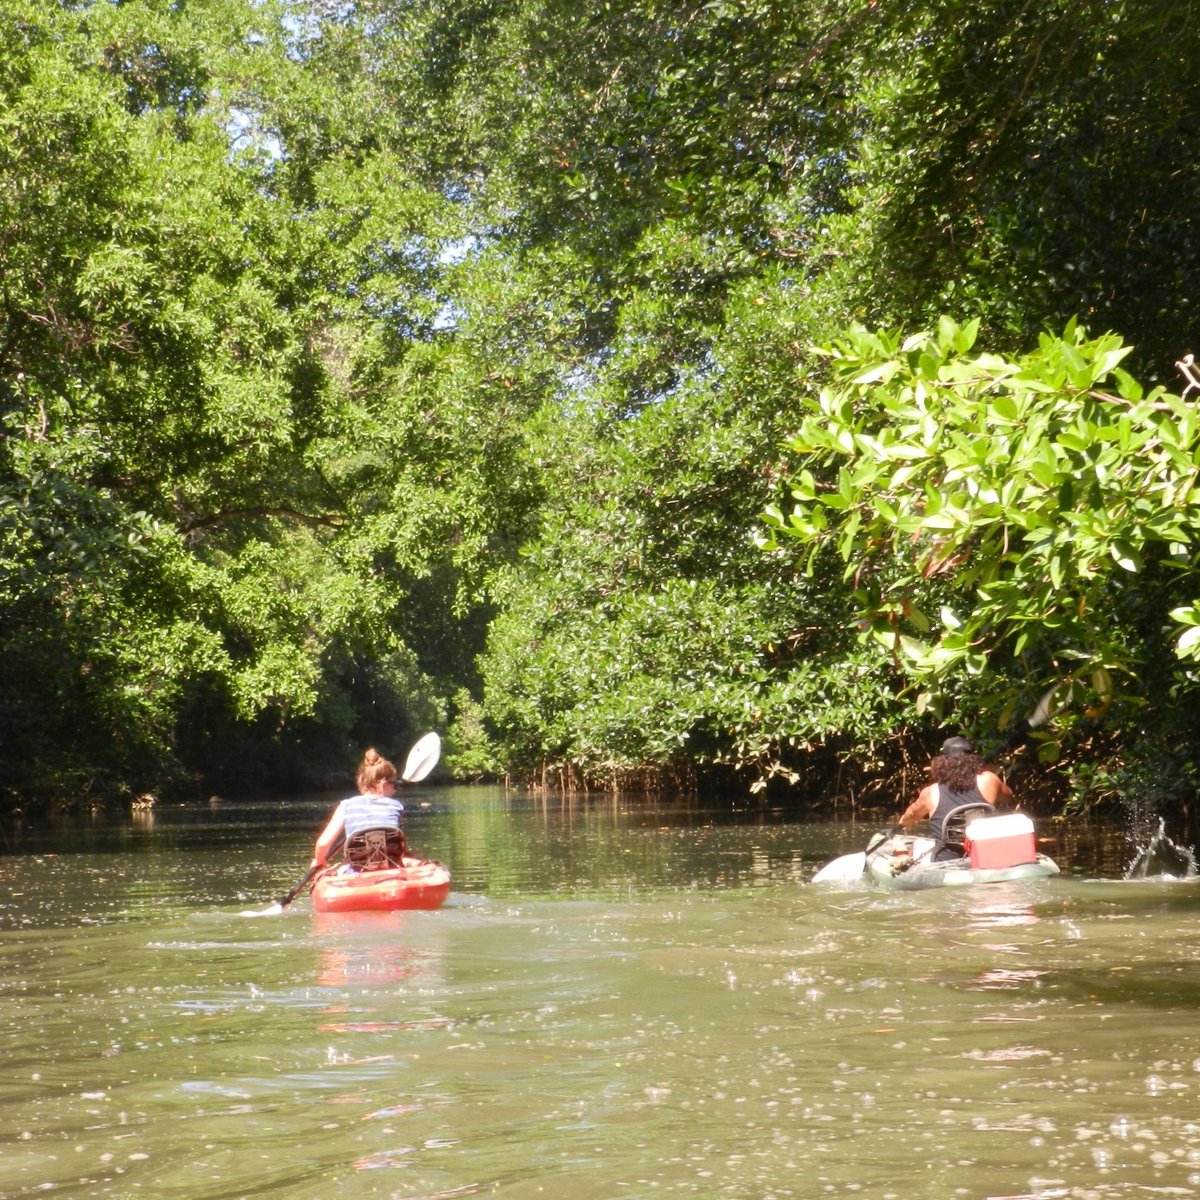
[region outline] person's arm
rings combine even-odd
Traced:
[[[899,825],[905,829],[911,828],[921,821],[930,817],[936,806],[936,798],[934,792],[934,785],[927,785],[899,818]]]
[[[315,845],[313,858],[310,867],[316,867],[323,865],[327,860],[333,848],[341,838],[344,828],[343,804],[339,802],[327,824],[319,836]]]
[[[1003,800],[1011,799],[1013,794],[1011,789],[1004,780],[991,770],[986,770],[978,775],[976,780],[977,788],[984,799],[994,806]]]

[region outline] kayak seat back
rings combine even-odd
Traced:
[[[359,871],[369,871],[401,866],[408,847],[403,832],[399,830],[375,829],[355,834],[347,840],[344,853],[347,863]]]
[[[961,857],[966,857],[965,831],[967,823],[974,818],[994,814],[995,810],[991,804],[978,802],[961,805],[950,810],[943,823],[942,836],[931,857],[937,858],[945,850],[954,852]]]

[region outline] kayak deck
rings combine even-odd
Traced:
[[[335,912],[368,910],[435,909],[443,904],[451,891],[451,875],[444,865],[434,861],[405,856],[403,866],[358,872],[343,872],[341,868],[329,868],[317,875],[312,888],[313,908],[320,912]]]

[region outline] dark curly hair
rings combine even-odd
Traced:
[[[945,785],[955,791],[967,791],[975,786],[977,776],[989,769],[983,759],[977,754],[960,754],[940,755],[932,759],[929,765],[929,770],[931,782]]]

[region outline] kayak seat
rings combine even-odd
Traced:
[[[943,823],[942,837],[933,853],[934,858],[950,856],[942,851],[951,852],[958,857],[965,857],[967,853],[965,845],[965,831],[967,823],[974,818],[995,814],[995,808],[991,804],[977,802],[961,805],[950,810]]]
[[[347,840],[344,855],[346,862],[358,871],[368,871],[401,866],[403,858],[407,852],[406,838],[401,830],[375,829],[355,834]]]

